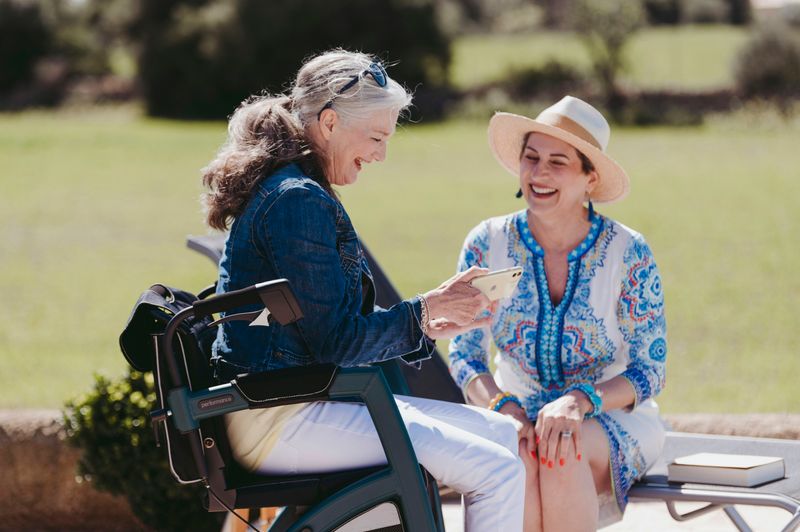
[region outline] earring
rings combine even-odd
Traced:
[[[594,217],[595,213],[593,205],[591,199],[588,199],[588,220],[591,222]]]
[[[523,195],[521,188],[520,188],[516,194],[515,193],[516,198],[521,198]]]

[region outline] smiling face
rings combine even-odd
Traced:
[[[342,186],[355,183],[364,164],[381,161],[386,158],[388,141],[394,133],[398,114],[398,110],[386,109],[376,111],[363,119],[343,121],[333,109],[326,109],[320,117],[320,145],[326,168],[326,174],[331,184]]]
[[[594,170],[584,174],[577,150],[569,144],[557,138],[540,133],[529,134],[520,159],[520,186],[524,197],[531,211],[538,214],[557,213],[566,214],[573,213],[581,215],[584,201],[597,182],[597,175]]]

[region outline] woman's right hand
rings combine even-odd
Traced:
[[[518,440],[527,439],[527,452],[533,455],[536,448],[536,434],[534,425],[528,417],[524,409],[513,402],[509,401],[498,411],[502,414],[507,415],[519,422],[518,429]]]
[[[489,299],[479,290],[468,284],[473,278],[490,273],[488,269],[473,266],[467,270],[457,274],[443,283],[439,287],[424,294],[426,300],[428,304],[428,310],[431,320],[438,320],[442,319],[459,326],[469,325],[475,318],[477,314],[488,307],[490,303]]]

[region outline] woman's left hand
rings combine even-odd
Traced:
[[[581,461],[581,428],[585,413],[584,406],[580,400],[579,392],[571,392],[543,406],[538,415],[535,427],[537,437],[539,458],[544,460],[541,464],[546,464],[548,468],[565,465],[567,460],[574,458]]]

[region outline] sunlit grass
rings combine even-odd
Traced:
[[[197,290],[215,278],[214,268],[206,259],[184,248],[185,235],[205,232],[197,199],[200,192],[199,173],[224,138],[224,123],[184,123],[143,119],[128,114],[78,113],[0,115],[0,291],[4,296],[0,311],[0,406],[55,406],[90,387],[92,371],[117,376],[125,367],[116,339],[138,294],[155,281]],[[795,249],[800,223],[800,187],[796,166],[797,126],[769,127],[724,117],[698,129],[627,129],[614,132],[610,150],[633,177],[633,193],[622,204],[598,209],[645,234],[656,254],[666,289],[670,347],[668,385],[661,401],[667,411],[800,411],[800,397],[794,392],[800,364],[795,306],[800,289],[800,256]],[[440,125],[403,127],[392,142],[387,163],[367,166],[358,183],[341,194],[359,232],[405,296],[430,288],[451,274],[466,231],[485,218],[519,209],[514,178],[500,170],[488,152],[484,122],[449,122]]]
[[[728,86],[733,82],[732,65],[737,52],[747,38],[747,30],[729,26],[680,26],[678,27],[648,28],[632,35],[627,52],[629,71],[622,77],[630,85],[641,88],[657,88],[708,89]],[[573,65],[586,72],[590,67],[589,57],[579,39],[572,33],[543,31],[524,35],[479,35],[462,38],[454,42],[453,53],[452,78],[455,85],[461,88],[468,88],[502,78],[509,70],[541,65],[552,59]]]

